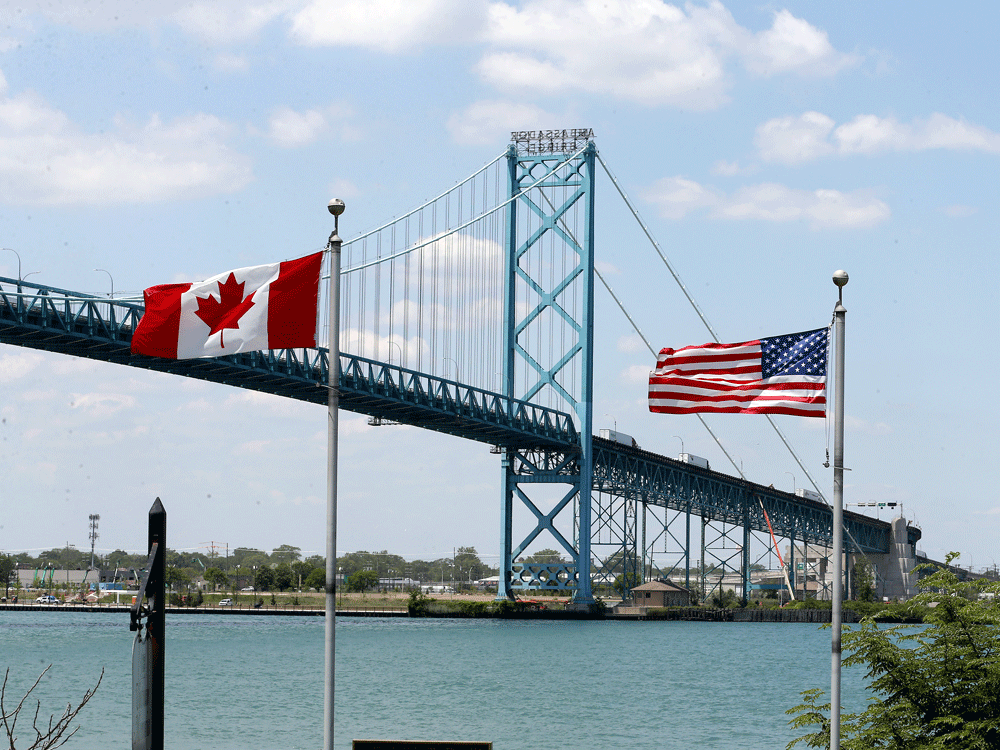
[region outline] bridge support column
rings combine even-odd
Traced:
[[[573,591],[575,603],[587,606],[593,602],[591,587],[591,540],[593,472],[592,427],[593,382],[594,232],[594,187],[596,148],[589,141],[576,153],[552,153],[544,151],[545,144],[530,143],[521,153],[513,143],[508,151],[508,189],[511,200],[506,209],[503,394],[530,402],[545,400],[577,415],[579,430],[579,450],[573,454],[535,447],[511,449],[503,467],[501,565],[498,599],[512,599],[517,589],[549,589]],[[517,559],[543,532],[552,538],[572,557],[572,563],[520,563]],[[569,486],[567,494],[546,500],[553,505],[546,511],[526,491],[547,484]],[[579,531],[571,542],[558,528],[555,520],[567,506],[573,508]],[[523,506],[535,519],[520,543],[515,546],[515,512]]]

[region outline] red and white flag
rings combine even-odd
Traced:
[[[240,269],[220,274],[201,282],[157,285],[144,290],[145,311],[132,337],[131,353],[175,359],[223,356],[242,352],[273,349],[316,347],[320,272],[323,252],[294,260]]]
[[[651,412],[678,414],[699,413],[737,413],[782,414],[825,418],[829,327],[733,344],[709,344],[661,350],[655,371],[649,377],[649,408]]]

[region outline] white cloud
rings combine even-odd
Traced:
[[[888,218],[891,212],[886,204],[864,190],[847,193],[830,189],[800,190],[770,183],[766,183],[741,189],[732,195],[724,204],[717,207],[717,214],[726,218],[755,219],[780,222],[791,221],[808,221],[812,228],[855,228],[873,226]]]
[[[833,151],[833,147],[827,140],[835,125],[834,121],[827,116],[817,112],[807,112],[797,117],[786,117],[769,120],[756,129],[755,143],[763,159],[788,164],[794,164],[810,161]]]
[[[722,176],[734,176],[739,174],[743,171],[737,162],[730,162],[723,160],[718,160],[711,166],[711,173]]]
[[[857,62],[857,58],[834,51],[826,33],[784,11],[775,14],[772,27],[755,35],[738,25],[728,10],[718,1],[701,7],[688,3],[683,8],[658,0],[529,0],[517,6],[499,2],[491,4],[489,34],[495,48],[480,60],[478,68],[482,77],[500,90],[529,90],[547,93],[585,91],[652,105],[669,105],[692,109],[710,109],[722,105],[731,82],[728,70],[732,60],[741,61],[751,72],[763,75],[791,72],[828,75]],[[595,50],[614,50],[614,54],[595,54]]]
[[[210,43],[222,43],[243,42],[253,38],[268,24],[279,16],[300,5],[300,3],[278,0],[273,2],[255,3],[222,2],[218,0],[186,4],[173,15],[173,20],[186,31]]]
[[[300,113],[288,108],[280,108],[271,116],[269,124],[269,136],[280,145],[287,147],[303,145],[316,140],[327,124],[325,116],[317,110],[309,110]]]
[[[746,64],[752,72],[767,76],[792,70],[808,74],[832,75],[844,68],[856,65],[860,62],[859,56],[837,52],[830,43],[827,33],[816,28],[804,20],[796,18],[786,9],[775,13],[772,28],[757,34],[748,46]]]
[[[485,145],[492,144],[504,139],[512,130],[537,129],[540,123],[549,123],[558,122],[563,119],[531,104],[501,100],[484,100],[472,104],[462,111],[453,114],[449,117],[447,128],[455,142],[464,145]]]
[[[976,151],[995,154],[1000,153],[1000,133],[937,112],[926,118],[916,118],[910,123],[903,123],[892,117],[884,118],[869,114],[859,115],[849,122],[836,127],[833,118],[818,112],[807,112],[800,115],[772,119],[757,127],[755,143],[763,159],[788,164],[798,164],[833,155],[875,154],[889,152],[916,152],[933,149]]]
[[[217,54],[213,61],[213,65],[218,71],[232,72],[244,72],[250,69],[250,60],[248,56],[228,53]]]
[[[644,352],[649,354],[649,350],[642,338],[639,334],[624,335],[618,339],[616,347],[618,351],[625,353]]]
[[[956,204],[954,205],[944,206],[939,210],[947,216],[951,218],[965,218],[973,215],[978,212],[978,207]]]
[[[359,136],[358,129],[350,123],[353,113],[351,108],[342,104],[333,104],[326,107],[299,112],[286,107],[279,108],[270,116],[268,136],[280,146],[288,148],[309,144],[336,129],[336,135],[345,140],[356,140]]]
[[[50,21],[88,32],[103,32],[120,30],[126,28],[150,28],[167,23],[175,23],[188,33],[196,36],[209,43],[228,43],[246,40],[256,35],[266,25],[281,15],[301,6],[302,0],[269,0],[265,2],[239,2],[235,0],[216,0],[197,2],[186,0],[159,0],[155,3],[138,3],[133,0],[103,0],[99,3],[68,0],[56,3],[39,0],[27,0],[17,3],[17,14],[5,14],[0,6],[0,17],[8,15],[21,26],[22,34],[31,32],[31,16],[41,15]]]
[[[744,187],[727,195],[681,177],[661,179],[643,196],[650,202],[658,206],[661,214],[668,218],[679,219],[698,209],[707,209],[710,216],[715,219],[754,220],[777,222],[807,221],[813,229],[840,228],[857,228],[875,225],[887,219],[891,213],[889,207],[867,190],[859,190],[848,193],[829,189],[806,190],[794,189],[776,183],[765,183]]]
[[[392,53],[407,51],[431,44],[469,43],[480,38],[486,19],[486,0],[314,0],[293,14],[291,36],[299,43],[312,46],[328,45],[364,47]]]
[[[95,134],[84,133],[61,111],[51,107],[36,95],[28,92],[0,99],[0,193],[8,204],[104,205],[177,199],[238,190],[252,179],[248,158],[231,150],[225,142],[231,128],[213,115],[197,114],[165,122],[155,115],[142,125],[135,125],[117,117],[106,130]]]
[[[695,209],[717,205],[722,199],[720,195],[689,179],[678,176],[660,179],[645,195],[646,200],[658,206],[661,214],[666,218],[680,219]]]
[[[622,274],[622,272],[618,267],[611,263],[606,261],[599,261],[595,260],[595,268],[602,276],[618,276]]]
[[[41,354],[29,351],[0,357],[0,383],[10,383],[28,375],[41,365],[43,358]]]
[[[621,380],[626,383],[647,385],[649,381],[650,373],[653,368],[647,365],[634,365],[621,372]]]
[[[342,199],[354,197],[360,194],[360,190],[352,181],[341,178],[333,181],[329,184],[326,193],[328,195],[334,196]]]
[[[725,74],[725,59],[735,51],[737,38],[744,34],[721,3],[713,2],[707,7],[688,6],[684,9],[656,0],[583,0],[530,0],[519,7],[495,2],[490,9],[490,37],[497,50],[482,57],[477,68],[484,79],[501,90],[556,92],[584,91],[650,104],[668,104],[696,109],[710,109],[723,103],[728,83]],[[595,50],[614,50],[614,55],[595,54]]]
[[[88,393],[84,394],[71,394],[70,407],[76,409],[82,409],[99,416],[108,416],[135,405],[134,397],[121,394],[101,393]]]

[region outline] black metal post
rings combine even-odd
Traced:
[[[147,635],[152,640],[151,649],[151,680],[150,691],[151,703],[150,710],[151,750],[164,750],[164,713],[165,679],[164,647],[165,633],[165,567],[166,545],[166,511],[158,497],[149,511],[148,530],[148,544],[151,552],[156,544],[160,553],[153,556],[152,564],[148,573],[147,596],[150,601],[149,615],[147,622]]]

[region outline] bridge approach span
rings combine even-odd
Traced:
[[[706,469],[654,453],[623,445],[595,436],[593,440],[594,466],[594,490],[638,499],[649,505],[664,506],[674,510],[690,512],[703,518],[759,531],[768,531],[768,525],[763,512],[765,508],[775,535],[801,542],[829,546],[832,538],[832,511],[829,505],[715,471]],[[891,524],[860,514],[844,511],[845,548],[848,552],[887,553],[892,542]],[[908,541],[914,546],[921,536],[920,528],[907,527]]]
[[[28,283],[0,277],[0,343],[39,349],[210,381],[325,405],[327,401],[328,353],[326,349],[273,350],[238,354],[226,357],[174,360],[131,354],[130,340],[144,309],[141,305]],[[378,418],[406,423],[476,441],[517,449],[532,448],[579,451],[579,435],[569,414],[429,375],[345,353],[341,354],[340,405],[348,410]]]
[[[205,359],[173,360],[134,355],[130,351],[131,336],[143,312],[143,306],[0,277],[0,343],[39,349],[210,381],[325,405],[328,353],[325,349],[276,350]],[[340,405],[347,410],[515,450],[540,450],[576,456],[580,442],[572,417],[564,413],[419,372],[349,354],[341,354]],[[766,509],[776,536],[829,546],[832,526],[831,507],[791,494],[594,436],[594,491],[639,499],[645,503],[693,513],[707,519],[764,531],[768,528],[760,505]],[[846,547],[853,549],[852,536],[863,552],[886,552],[891,542],[891,524],[845,511]],[[907,534],[914,545],[920,537],[921,530],[910,527]]]

